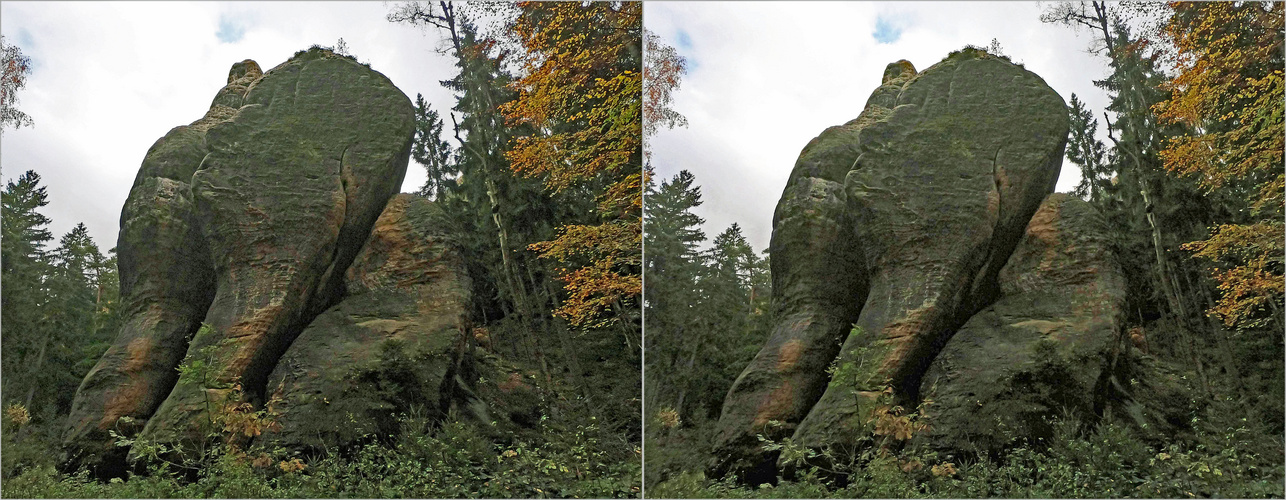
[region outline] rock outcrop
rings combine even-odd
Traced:
[[[802,150],[776,210],[771,247],[774,302],[779,322],[766,345],[730,389],[717,430],[713,476],[734,472],[755,483],[775,476],[775,458],[760,451],[759,435],[815,448],[857,444],[872,403],[889,386],[899,404],[914,406],[920,399],[923,376],[948,341],[969,319],[1002,296],[1001,274],[1042,201],[1053,191],[1066,143],[1068,123],[1065,101],[1036,75],[1019,66],[976,49],[965,49],[918,74],[907,60],[891,64],[861,114],[849,123],[827,129]]]
[[[163,444],[191,443],[207,438],[211,401],[261,407],[277,388],[284,408],[310,405],[312,395],[351,394],[362,389],[333,381],[387,356],[427,356],[433,359],[416,376],[438,389],[460,364],[458,341],[466,336],[469,287],[460,256],[433,217],[429,201],[399,198],[390,204],[406,172],[414,130],[413,108],[408,98],[384,76],[348,57],[315,47],[264,73],[253,60],[237,63],[204,118],[173,130],[149,149],[122,214],[119,250],[125,322],[116,342],[86,378],[75,398],[65,445],[67,467],[88,464],[104,476],[120,473],[125,458],[109,432]],[[364,425],[377,419],[378,394],[343,400]],[[298,429],[309,429],[298,413],[284,415],[276,439],[303,446]],[[201,383],[180,383],[176,368],[185,360],[202,365]]]
[[[177,367],[187,352],[187,343],[204,319],[215,293],[215,277],[207,243],[202,236],[192,190],[192,177],[208,153],[206,135],[211,127],[232,117],[241,104],[249,85],[263,75],[255,61],[247,60],[233,65],[226,84],[205,116],[189,125],[174,128],[148,150],[122,212],[117,250],[123,327],[112,345],[80,385],[70,413],[70,429],[66,437],[74,462],[123,465],[125,449],[117,447],[109,431],[130,435],[137,433],[170,393],[178,378]]]
[[[188,352],[196,355],[208,346],[216,346],[208,364],[217,370],[208,376],[216,385],[240,383],[251,397],[263,394],[268,375],[294,339],[311,319],[339,298],[343,273],[357,254],[388,199],[396,193],[405,174],[414,127],[413,110],[405,95],[379,74],[347,58],[312,50],[281,64],[251,84],[241,108],[232,117],[211,127],[205,136],[209,151],[192,179],[192,191],[203,236],[208,243],[216,278],[216,292],[205,318],[214,334],[194,337]],[[144,429],[141,438],[163,442],[199,438],[194,423],[205,418],[208,399],[221,399],[227,389],[178,384]]]
[[[1000,273],[1001,298],[974,316],[948,341],[923,378],[921,396],[934,402],[930,409],[932,427],[927,440],[936,448],[980,453],[1004,449],[1015,438],[1040,439],[1053,435],[1049,418],[1072,415],[1086,422],[1095,420],[1102,410],[1105,378],[1116,356],[1126,292],[1125,278],[1109,251],[1105,221],[1088,203],[1065,194],[1052,194],[1045,200],[1028,225],[1025,236]]]
[[[268,378],[269,403],[278,414],[275,427],[261,437],[275,445],[298,450],[345,446],[372,436],[396,434],[398,413],[415,413],[431,419],[443,417],[453,404],[467,403],[472,384],[456,374],[473,370],[471,357],[463,356],[468,345],[465,333],[471,331],[467,309],[471,286],[464,263],[433,204],[420,196],[401,194],[394,198],[377,221],[369,239],[344,277],[348,296],[316,317],[292,344]]]

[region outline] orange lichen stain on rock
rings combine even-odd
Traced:
[[[904,365],[916,343],[914,341],[915,337],[909,336],[904,336],[893,338],[881,339],[876,341],[876,345],[880,346],[879,351],[885,354],[880,361],[880,366],[876,374],[876,380],[885,380],[894,374]]]
[[[225,373],[238,376],[244,372],[257,352],[267,340],[267,335],[277,322],[282,320],[284,305],[279,301],[274,300],[267,306],[254,310],[232,325],[228,330],[225,338],[235,339],[235,344],[230,355],[224,358]]]
[[[1057,227],[1059,204],[1048,198],[1039,208],[1030,221],[1026,230],[1027,244],[1035,243],[1032,239],[1039,241],[1039,245],[1031,245],[1045,248],[1038,268],[1042,271],[1054,268],[1054,263],[1058,256],[1059,240],[1059,231]]]
[[[795,368],[802,353],[803,349],[803,344],[801,340],[797,339],[792,339],[781,346],[779,350],[776,370],[780,373],[784,373],[790,371]]]
[[[930,320],[930,316],[938,309],[936,301],[926,300],[920,307],[906,311],[901,317],[886,324],[881,331],[881,338],[888,339],[909,338],[917,336],[926,330],[926,323]]]
[[[763,428],[769,421],[782,419],[787,414],[793,403],[794,396],[793,383],[787,379],[782,381],[782,385],[777,388],[763,398],[757,408],[755,417],[752,424],[754,428]]]
[[[391,286],[404,289],[432,282],[433,276],[426,264],[427,242],[413,234],[413,230],[405,216],[408,199],[398,195],[392,199],[376,221],[363,253],[357,260],[358,264],[350,268],[348,279],[358,281],[368,288]],[[378,262],[370,258],[373,254],[381,257]]]
[[[267,306],[256,309],[233,324],[228,330],[228,337],[232,338],[255,337],[265,333],[280,319],[285,306],[279,301],[274,300]]]
[[[136,376],[131,376],[128,382],[122,386],[109,397],[104,406],[103,418],[97,423],[98,429],[110,429],[115,427],[120,417],[127,416],[137,417],[142,409],[140,404],[149,392],[150,385],[147,380]]]
[[[141,336],[132,340],[127,344],[125,356],[121,371],[127,374],[137,374],[152,361],[154,353],[152,352],[154,344],[151,338],[145,336]]]
[[[141,375],[142,370],[151,363],[154,356],[153,348],[154,343],[151,338],[140,336],[130,341],[126,346],[120,370],[126,377],[127,381],[109,396],[104,406],[103,418],[98,423],[98,428],[105,429],[115,426],[118,419],[123,416],[135,416],[142,411],[143,400],[148,394],[150,385],[148,380]]]

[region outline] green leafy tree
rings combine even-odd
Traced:
[[[1162,38],[1175,46],[1174,77],[1161,83],[1169,94],[1153,107],[1163,122],[1187,124],[1188,132],[1172,138],[1160,154],[1168,171],[1196,181],[1209,196],[1224,195],[1232,209],[1227,217],[1220,217],[1208,238],[1201,238],[1184,246],[1213,267],[1212,276],[1219,286],[1218,300],[1207,309],[1231,328],[1281,330],[1284,324],[1281,302],[1286,290],[1286,280],[1283,276],[1283,206],[1283,152],[1286,148],[1283,129],[1283,4],[1279,2],[1206,3],[1173,2],[1173,14],[1162,30]]]

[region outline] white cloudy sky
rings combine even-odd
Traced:
[[[353,55],[387,76],[412,99],[419,92],[440,111],[454,104],[450,92],[438,84],[455,74],[451,61],[438,53],[440,34],[386,21],[392,2],[33,2],[5,1],[0,4],[0,29],[7,43],[17,44],[34,64],[25,89],[19,92],[18,108],[32,117],[36,126],[6,130],[0,138],[0,169],[5,183],[32,169],[41,175],[51,203],[42,212],[53,220],[50,228],[56,239],[81,221],[104,252],[115,245],[120,212],[146,150],[173,127],[188,124],[204,115],[217,91],[224,86],[232,63],[253,58],[265,71],[314,44],[332,46],[342,36]],[[412,191],[425,181],[424,171],[412,162],[402,190]]]
[[[710,238],[736,221],[757,251],[767,247],[771,234],[771,217],[800,149],[825,128],[855,118],[879,83],[886,64],[906,58],[921,71],[967,44],[986,47],[995,37],[1005,54],[1040,76],[1068,102],[1073,92],[1095,110],[1103,110],[1108,96],[1091,83],[1108,75],[1105,59],[1086,53],[1091,37],[1062,26],[1042,24],[1038,15],[1049,2],[823,2],[646,2],[644,24],[675,47],[688,59],[689,70],[675,99],[675,108],[690,120],[687,128],[664,131],[649,141],[659,181],[685,169],[691,171],[702,188],[704,204],[695,211],[707,220],[704,230]],[[1069,192],[1079,181],[1079,170],[1066,161],[1056,189]]]

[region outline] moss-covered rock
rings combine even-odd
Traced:
[[[111,430],[127,436],[137,433],[174,387],[178,377],[176,369],[187,351],[187,343],[199,327],[214,296],[214,271],[207,244],[202,237],[191,187],[192,177],[209,151],[207,137],[208,129],[233,117],[250,83],[263,74],[255,62],[248,60],[233,65],[228,80],[205,115],[190,125],[176,127],[154,143],[145,156],[122,212],[117,251],[121,290],[123,325],[114,343],[84,379],[73,401],[64,448],[63,467],[73,469],[83,464],[100,474],[114,476],[124,473],[124,450],[115,446]]]
[[[1102,411],[1102,388],[1120,346],[1122,315],[1126,290],[1124,277],[1109,250],[1104,220],[1088,203],[1062,193],[1048,196],[1030,222],[1023,239],[999,275],[1001,298],[973,317],[949,340],[924,377],[921,395],[931,400],[932,430],[926,441],[936,448],[974,453],[995,453],[1014,443],[1037,441],[1052,436],[1051,418],[1071,416],[1087,424],[1096,420]]]
[[[719,424],[712,475],[755,470],[771,478],[771,457],[759,452],[758,434],[816,448],[857,443],[864,405],[853,401],[873,398],[891,384],[897,402],[913,407],[924,371],[955,330],[999,295],[998,274],[1021,238],[1031,216],[1056,182],[1068,131],[1066,104],[1038,75],[984,52],[969,51],[951,56],[918,74],[906,60],[890,64],[861,114],[844,125],[829,128],[803,149],[776,209],[771,247],[774,301],[779,322],[768,342],[730,390]],[[841,384],[830,384],[826,367],[837,358],[858,360],[866,375]]]
[[[313,320],[292,344],[269,377],[268,388],[276,426],[257,441],[298,450],[338,449],[376,436],[397,434],[398,416],[404,413],[438,421],[454,404],[470,404],[472,359],[467,351],[471,330],[467,312],[472,289],[459,251],[432,204],[422,197],[403,194],[394,198],[382,214],[364,248],[346,274],[347,296]]]
[[[212,127],[206,135],[209,151],[191,180],[197,216],[215,268],[216,292],[205,319],[216,333],[207,340],[196,339],[189,348],[190,355],[211,344],[220,344],[211,379],[217,384],[241,383],[251,402],[261,402],[269,374],[305,325],[341,297],[343,275],[369,235],[374,222],[400,186],[408,161],[414,127],[413,110],[409,99],[384,76],[347,58],[321,51],[309,51],[274,68],[250,84],[242,106],[233,117]],[[195,424],[207,419],[204,390],[193,385],[178,385],[143,430],[142,438],[163,444],[203,439]]]
[[[205,439],[198,423],[207,421],[207,396],[239,383],[248,402],[261,403],[269,373],[303,327],[344,295],[344,275],[370,234],[373,224],[402,183],[414,130],[413,108],[408,98],[384,76],[347,57],[316,48],[265,73],[250,59],[232,65],[226,86],[219,91],[203,119],[172,130],[149,149],[124,208],[119,244],[124,324],[115,343],[85,379],[74,400],[65,445],[65,468],[88,464],[102,475],[120,475],[125,463],[111,431],[166,445]],[[209,357],[206,384],[176,384],[181,360]],[[206,335],[194,336],[203,321],[213,326]]]
[[[756,484],[774,478],[773,457],[759,453],[760,435],[776,440],[789,437],[827,387],[826,367],[832,362],[866,298],[868,273],[855,238],[843,186],[844,179],[859,153],[860,135],[866,126],[887,116],[904,83],[916,73],[914,67],[905,60],[887,65],[882,85],[873,92],[860,116],[843,125],[828,128],[802,149],[775,212],[770,246],[773,287],[773,307],[779,320],[767,343],[733,384],[723,406],[715,440],[715,457],[710,474],[718,478],[731,471]]]

